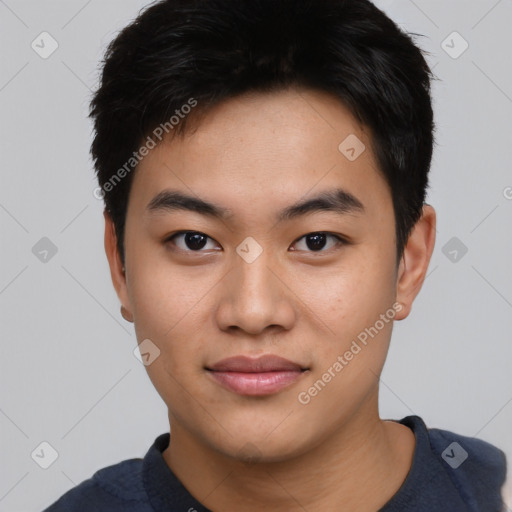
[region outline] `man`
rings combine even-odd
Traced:
[[[124,319],[133,323],[149,376],[167,406],[171,432],[160,435],[143,459],[127,460],[104,469],[63,496],[47,511],[339,511],[501,511],[506,464],[503,451],[485,442],[437,429],[428,429],[420,416],[382,421],[378,409],[379,379],[389,346],[394,321],[406,318],[425,278],[435,241],[436,213],[425,201],[434,138],[430,88],[431,73],[418,46],[383,13],[367,0],[165,0],[150,6],[115,38],[107,52],[100,86],[90,106],[96,129],[92,149],[100,186],[96,192],[105,198],[105,248]]]

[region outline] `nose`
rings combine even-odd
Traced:
[[[296,314],[292,299],[293,295],[286,283],[283,273],[266,255],[265,250],[257,259],[249,263],[235,254],[232,271],[228,273],[222,287],[221,297],[216,312],[217,323],[222,330],[240,330],[253,335],[259,335],[267,329],[272,331],[287,330],[291,329],[295,321]]]

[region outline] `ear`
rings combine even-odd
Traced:
[[[126,275],[117,246],[117,237],[113,220],[106,210],[104,210],[105,230],[104,240],[105,250],[109,264],[112,281],[118,297],[121,302],[121,312],[124,319],[133,323],[133,314],[131,313],[130,304],[126,281]]]
[[[397,290],[396,301],[402,305],[402,309],[398,311],[395,317],[396,320],[401,320],[407,317],[411,310],[413,301],[419,292],[424,281],[433,251],[435,243],[436,227],[436,212],[432,206],[425,204],[422,211],[422,215],[414,227],[405,246],[404,251],[399,267],[397,275]]]

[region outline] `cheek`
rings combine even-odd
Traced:
[[[138,342],[149,339],[156,344],[160,351],[159,365],[147,367],[149,372],[166,371],[176,376],[183,376],[188,372],[195,372],[204,363],[196,355],[202,353],[201,348],[206,322],[205,312],[213,308],[214,277],[210,271],[210,276],[204,278],[191,275],[190,270],[179,272],[166,262],[140,260],[134,262],[131,282],[129,286],[130,298],[134,316],[134,324]]]
[[[136,324],[143,334],[147,331],[147,336],[151,335],[160,337],[166,335],[168,331],[191,311],[198,299],[197,282],[178,271],[162,258],[156,259],[147,258],[143,255],[137,255],[132,261],[131,272],[128,287]]]
[[[383,262],[379,262],[370,257],[362,257],[354,251],[353,257],[345,259],[342,267],[330,271],[328,275],[305,275],[296,283],[301,283],[298,295],[304,298],[304,302],[330,330],[331,334],[341,341],[354,337],[364,328],[374,324],[381,314],[391,307],[394,298],[392,282],[389,278],[389,268]]]
[[[173,279],[164,276],[160,277],[158,273],[144,270],[137,275],[131,290],[134,315],[134,326],[138,343],[148,339],[157,347],[158,357],[150,364],[145,367],[149,377],[157,391],[166,403],[181,404],[186,408],[186,392],[184,397],[183,389],[190,389],[190,383],[197,379],[197,373],[201,370],[203,362],[197,355],[201,354],[199,329],[203,324],[199,318],[199,310],[197,306],[197,298]]]

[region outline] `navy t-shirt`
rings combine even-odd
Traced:
[[[414,431],[416,442],[412,466],[403,484],[388,503],[377,512],[503,512],[504,508],[501,494],[506,475],[506,460],[503,452],[489,443],[473,438],[434,428],[428,429],[420,416],[408,416],[398,422]],[[170,443],[170,433],[159,435],[143,459],[130,459],[97,471],[93,476],[70,490],[43,512],[210,512],[193,497],[181,483],[167,465],[162,454]]]

